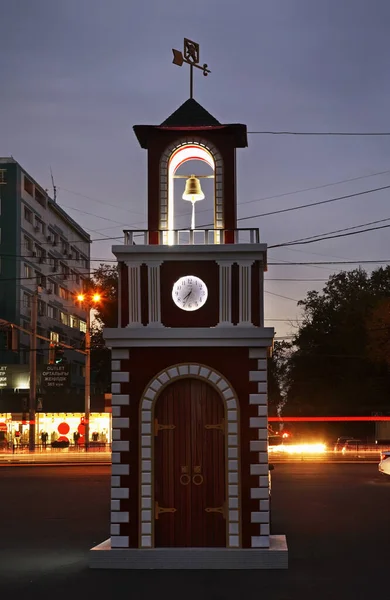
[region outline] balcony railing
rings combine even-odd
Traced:
[[[232,244],[256,244],[260,243],[259,230],[254,228],[244,228],[240,229],[199,229],[191,230],[187,229],[171,230],[124,230],[124,245],[209,245]]]

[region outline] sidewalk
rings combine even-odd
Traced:
[[[16,452],[8,451],[0,451],[0,466],[20,464],[83,464],[88,463],[111,464],[111,451],[88,450],[88,452],[66,448],[62,449],[57,449],[47,448],[46,450],[33,452],[26,450]]]

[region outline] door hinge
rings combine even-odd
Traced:
[[[159,519],[159,515],[165,513],[174,513],[178,510],[175,508],[168,508],[160,507],[157,501],[155,501],[155,520],[157,520]]]
[[[224,418],[220,424],[206,424],[205,427],[206,429],[211,430],[218,430],[222,432],[223,433],[225,433],[225,421]]]
[[[158,431],[167,430],[172,430],[176,428],[176,426],[172,424],[167,425],[159,424],[157,419],[155,419],[154,422],[154,434],[155,438],[158,434]]]
[[[222,514],[223,518],[226,519],[226,509],[225,504],[219,507],[206,507],[205,510],[208,513],[217,513]]]

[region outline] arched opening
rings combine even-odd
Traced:
[[[182,196],[184,189],[185,178],[180,181],[175,178],[193,174],[200,178],[202,189],[204,188],[205,199],[200,204],[198,211],[202,211],[202,219],[198,219],[198,226],[210,223],[207,229],[222,229],[224,225],[223,218],[223,208],[222,195],[223,191],[222,178],[222,159],[217,149],[205,140],[199,138],[187,139],[172,144],[164,153],[160,162],[160,229],[167,232],[163,238],[163,243],[171,245],[174,241],[173,230],[178,229],[190,229],[190,208],[187,202],[182,200]],[[219,241],[215,238],[214,243]]]
[[[226,547],[240,547],[241,543],[239,409],[236,394],[225,378],[220,374],[205,366],[197,364],[185,364],[170,367],[155,377],[145,389],[140,406],[140,547]]]

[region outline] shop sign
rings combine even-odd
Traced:
[[[70,364],[50,364],[45,366],[41,376],[41,384],[42,388],[47,389],[63,388],[69,384],[70,378]]]
[[[7,372],[8,366],[6,365],[0,365],[0,388],[3,388],[7,387],[7,380],[8,370]]]

